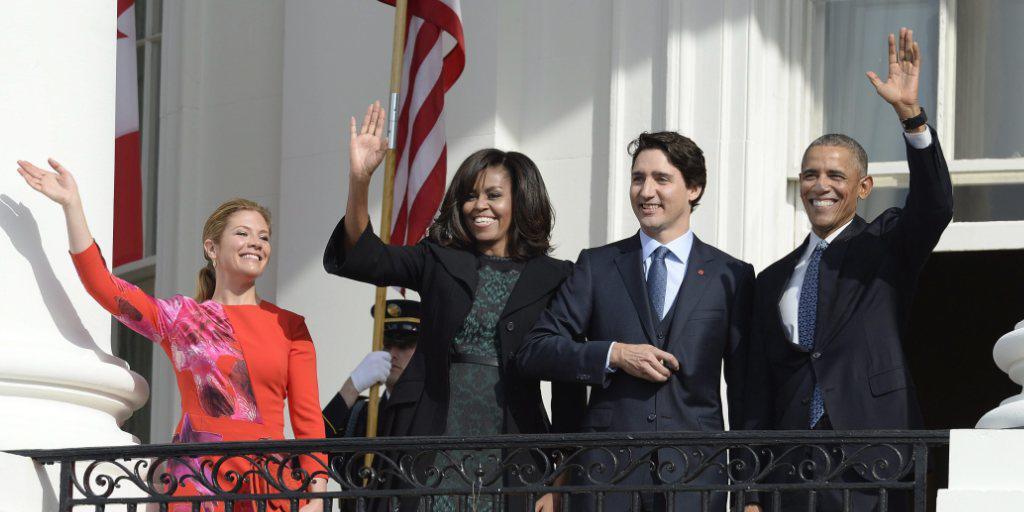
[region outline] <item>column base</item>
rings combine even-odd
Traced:
[[[67,348],[51,349],[35,344],[24,349],[8,350],[16,344],[5,344],[4,358],[0,358],[0,410],[4,419],[0,423],[0,450],[35,449],[132,444],[139,443],[135,437],[120,430],[119,425],[144,404],[149,394],[148,385],[142,377],[130,370],[124,361],[105,354]]]

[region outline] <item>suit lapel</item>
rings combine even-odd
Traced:
[[[500,317],[503,318],[541,298],[561,283],[563,275],[555,265],[555,261],[547,256],[540,256],[528,260],[519,278],[516,282]]]
[[[715,263],[713,254],[707,245],[694,236],[693,242],[686,266],[685,275],[675,300],[676,304],[673,306],[674,314],[671,325],[671,332],[667,341],[666,345],[671,341],[675,333],[680,332],[699,303],[710,280],[715,278],[721,273],[721,269]]]
[[[465,285],[471,297],[475,292],[478,282],[477,265],[476,256],[470,251],[443,247],[436,244],[429,244],[429,246],[448,273],[456,279]]]
[[[838,332],[840,327],[847,320],[853,309],[844,307],[837,310],[839,305],[838,299],[849,294],[839,292],[839,276],[845,259],[845,255],[853,237],[863,231],[866,225],[865,221],[856,215],[851,224],[831,243],[822,256],[819,268],[819,293],[818,312],[815,330],[815,348],[819,350]]]
[[[642,250],[638,233],[627,240],[622,252],[615,258],[615,262],[626,289],[633,303],[648,341],[653,340],[655,331],[651,313],[643,270]]]

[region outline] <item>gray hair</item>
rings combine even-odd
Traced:
[[[868,155],[862,146],[854,139],[848,135],[835,133],[830,133],[819,137],[810,143],[803,154],[805,159],[808,152],[812,148],[820,146],[840,147],[849,150],[853,157],[854,161],[862,176],[868,175]]]

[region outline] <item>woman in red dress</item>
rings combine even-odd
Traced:
[[[209,217],[203,231],[203,249],[207,265],[199,272],[196,298],[179,295],[166,299],[155,299],[110,273],[88,229],[75,179],[58,162],[48,161],[56,173],[43,170],[26,161],[19,161],[19,172],[30,186],[64,207],[71,255],[83,285],[93,298],[122,323],[160,345],[173,364],[181,397],[182,413],[173,441],[178,443],[284,439],[283,405],[287,396],[292,427],[296,438],[324,438],[324,429],[320,411],[314,347],[302,317],[258,298],[254,284],[265,268],[271,254],[269,211],[252,201],[236,199],[224,203]],[[174,496],[213,495],[212,487],[240,493],[267,494],[276,490],[255,472],[251,459],[287,480],[293,471],[254,456],[232,458],[217,467],[212,457],[171,461],[169,471],[181,485],[173,489]],[[308,476],[326,470],[320,457],[300,457],[298,463]],[[323,509],[320,499],[303,504],[300,512],[318,512]],[[311,491],[327,490],[324,476],[308,481]],[[221,503],[203,503],[203,512],[224,510]],[[254,510],[251,501],[237,502],[233,510]],[[285,509],[285,500],[269,501],[268,510]],[[191,503],[175,503],[170,510],[191,510]],[[290,481],[289,490],[301,485],[301,481]],[[243,475],[241,484],[230,475]]]

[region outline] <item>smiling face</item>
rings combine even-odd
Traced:
[[[843,147],[822,145],[809,148],[804,156],[800,178],[800,195],[814,233],[823,239],[834,231],[848,222],[855,216],[858,200],[867,199],[874,183],[870,175],[863,175],[851,151]]]
[[[204,247],[209,258],[215,262],[215,268],[218,273],[227,276],[235,276],[254,280],[263,273],[271,254],[270,229],[265,218],[259,213],[250,209],[234,212],[228,219],[224,231],[216,242],[210,239],[204,240]]]
[[[702,187],[687,188],[682,171],[672,165],[665,153],[659,149],[645,149],[636,156],[631,175],[630,198],[634,212],[644,232],[649,236],[663,243],[670,242],[689,231],[689,220],[691,212],[691,202],[699,197]]]
[[[512,221],[512,183],[510,175],[504,167],[497,166],[487,168],[479,172],[472,192],[464,199],[461,207],[463,224],[476,243],[477,250],[484,254],[503,257],[508,256],[507,247],[509,229]]]

